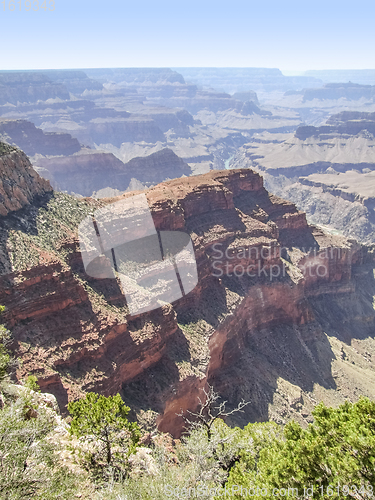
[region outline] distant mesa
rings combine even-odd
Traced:
[[[84,73],[90,77],[103,82],[112,81],[118,83],[124,82],[128,84],[159,83],[176,83],[185,84],[185,81],[182,75],[168,68],[101,68],[99,69],[85,69]]]
[[[81,147],[77,139],[73,138],[70,134],[62,133],[45,133],[31,122],[24,120],[9,120],[0,118],[0,139],[10,144],[14,144],[28,155],[33,157],[35,154],[48,155],[70,155],[79,151]]]
[[[324,101],[325,100],[337,100],[343,98],[352,101],[363,99],[373,100],[375,97],[375,86],[371,85],[366,85],[348,82],[349,83],[328,83],[320,88],[309,88],[299,91],[290,90],[285,93],[286,96],[296,94],[301,94],[303,97],[303,102],[311,101],[315,99]]]
[[[43,74],[44,74],[52,81],[58,84],[61,84],[65,86],[70,93],[77,95],[83,94],[86,91],[103,91],[103,85],[99,81],[89,78],[84,71],[76,70],[43,70]]]
[[[165,180],[191,175],[191,168],[170,149],[166,148],[147,156],[134,158],[125,164],[110,153],[105,153],[98,151],[86,151],[79,154],[66,157],[40,158],[36,160],[37,169],[44,177],[48,178],[56,189],[86,196],[90,196],[94,193],[96,197],[106,197],[105,191],[103,196],[102,189],[111,188],[121,192],[127,190],[132,182],[136,189],[142,188],[156,184]]]
[[[262,109],[256,105],[253,101],[246,101],[242,103],[241,100],[236,107],[236,111],[238,111],[241,115],[248,116],[255,114],[257,114],[261,116],[272,116],[272,112]]]
[[[232,93],[241,92],[247,92],[250,90],[264,92],[285,92],[289,90],[300,90],[304,88],[309,88],[320,87],[323,82],[318,78],[309,75],[297,76],[285,76],[278,68],[175,68],[178,72],[182,74],[186,81],[194,83],[203,87],[210,87],[219,90]]]
[[[375,112],[343,111],[333,115],[327,119],[325,124],[320,126],[306,125],[298,127],[294,134],[259,134],[244,145],[233,165],[246,165],[259,171],[264,177],[267,189],[296,203],[299,209],[305,211],[310,221],[342,232],[345,236],[354,237],[364,243],[375,243],[375,159],[374,155],[375,141]]]
[[[302,126],[297,129],[295,136],[299,139],[304,140],[310,137],[319,137],[322,139],[327,136],[335,134],[340,135],[344,134],[354,136],[366,130],[370,137],[375,135],[375,113],[371,113],[350,111],[344,111],[342,112],[331,116],[327,121],[325,125],[319,127],[309,126]]]
[[[19,103],[35,103],[40,100],[45,101],[49,99],[60,99],[65,100],[70,99],[70,95],[68,89],[62,84],[54,82],[44,74],[36,72],[0,72],[0,105],[9,104],[17,105]]]
[[[235,92],[232,96],[232,98],[243,102],[251,101],[255,103],[257,105],[259,105],[259,102],[258,97],[255,91],[251,91],[241,92]]]

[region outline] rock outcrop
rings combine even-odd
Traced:
[[[318,87],[323,83],[319,79],[309,76],[284,76],[280,70],[276,68],[177,68],[186,80],[205,87],[213,88],[227,92],[246,92],[250,90],[265,92],[280,91],[286,91],[290,89],[301,89],[311,87]]]
[[[337,136],[355,136],[362,132],[366,132],[369,137],[374,136],[375,132],[375,113],[345,111],[331,116],[327,121],[325,125],[319,127],[309,126],[302,126],[297,129],[295,136],[299,139],[304,140],[310,137],[317,137],[321,140],[328,139]]]
[[[77,139],[73,138],[70,134],[58,133],[45,133],[40,129],[35,127],[33,123],[23,120],[12,120],[0,119],[0,138],[10,144],[14,144],[28,155],[32,156],[36,154],[47,155],[70,155],[79,151],[81,147]]]
[[[57,98],[65,100],[70,98],[69,92],[63,85],[53,82],[45,75],[38,72],[4,71],[0,73],[0,105],[9,103],[15,105],[19,103],[35,103],[40,100],[44,101]]]
[[[63,85],[66,89],[73,94],[78,95],[82,94],[86,91],[103,91],[103,85],[99,81],[89,78],[85,72],[80,70],[47,70],[42,72],[54,82]]]
[[[164,182],[145,192],[157,230],[181,230],[189,233],[194,245],[199,281],[192,292],[172,304],[130,318],[118,280],[89,278],[85,273],[79,250],[76,231],[79,222],[95,209],[122,198],[96,201],[89,199],[79,201],[58,192],[41,208],[34,207],[10,215],[1,222],[0,281],[0,303],[6,306],[5,320],[14,337],[13,350],[23,359],[17,375],[36,374],[42,390],[55,394],[63,412],[67,401],[79,397],[86,391],[97,391],[107,395],[119,392],[134,410],[151,408],[159,413],[158,428],[178,436],[184,423],[175,413],[196,407],[200,389],[210,384],[234,407],[242,397],[252,402],[234,423],[240,424],[270,418],[281,422],[293,417],[302,423],[310,420],[314,401],[339,402],[347,398],[355,400],[360,394],[373,395],[375,372],[374,250],[340,237],[329,235],[307,225],[305,216],[291,203],[266,193],[261,176],[250,169],[221,171]]]
[[[33,202],[36,198],[42,197],[53,190],[48,181],[41,178],[33,168],[27,156],[22,152],[0,143],[0,216],[5,216],[26,206]]]
[[[84,130],[77,130],[76,135],[82,142],[92,144],[92,143],[101,144],[110,143],[119,148],[123,142],[131,142],[144,141],[148,143],[152,143],[165,140],[164,134],[153,120],[137,116],[139,117],[121,118],[97,118],[90,121],[87,125]]]
[[[147,186],[153,185],[169,178],[174,178],[192,174],[190,167],[170,149],[166,148],[144,157],[134,158],[125,164],[112,154],[90,151],[85,151],[81,154],[66,157],[46,158],[40,158],[36,162],[38,169],[43,176],[50,180],[55,188],[84,196],[91,196],[93,192],[109,187],[121,191],[128,189],[131,180],[136,179]]]
[[[88,76],[101,81],[110,81],[118,83],[124,83],[132,85],[147,84],[147,85],[161,83],[175,84],[176,83],[184,84],[185,82],[181,74],[168,68],[100,68],[96,69],[89,69],[84,71]]]

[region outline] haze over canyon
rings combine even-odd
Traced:
[[[284,76],[279,69],[249,68],[105,68],[101,69],[0,72],[0,303],[7,308],[2,319],[13,334],[12,350],[22,361],[15,376],[35,375],[42,391],[54,394],[64,416],[68,403],[91,391],[106,395],[120,394],[132,410],[132,417],[151,408],[157,415],[158,429],[180,438],[184,423],[178,412],[196,409],[201,389],[213,386],[233,410],[242,399],[252,403],[228,419],[228,423],[243,426],[249,422],[273,420],[281,424],[293,419],[305,426],[312,421],[312,410],[318,401],[333,405],[365,395],[374,400],[375,374],[375,70],[344,72],[314,71],[298,76]],[[198,283],[192,292],[155,310],[131,316],[118,279],[89,277],[82,263],[77,226],[96,211],[141,193],[145,194],[156,231],[183,231],[191,237],[197,263]],[[250,268],[259,273],[237,273]]]

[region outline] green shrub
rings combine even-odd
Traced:
[[[107,397],[93,393],[88,393],[85,398],[68,404],[68,410],[72,417],[70,433],[82,439],[82,450],[88,442],[90,444],[82,454],[85,466],[96,475],[102,475],[105,479],[112,475],[116,477],[126,474],[127,468],[127,458],[135,449],[140,437],[140,431],[137,424],[129,422],[127,418],[130,408],[125,405],[119,394]]]
[[[10,342],[10,337],[11,339],[10,333],[4,326],[0,324],[0,383],[4,379],[7,374],[9,370],[11,359],[10,353],[7,346]],[[4,313],[5,307],[0,305],[0,317]]]
[[[31,390],[32,390],[35,392],[41,392],[41,390],[37,382],[38,380],[38,378],[37,377],[33,375],[29,375],[26,380],[24,384],[24,386]]]
[[[313,413],[315,420],[306,430],[294,421],[285,426],[283,439],[275,437],[263,442],[255,459],[253,451],[244,452],[238,464],[232,470],[227,484],[228,488],[240,484],[245,488],[267,488],[269,494],[266,498],[273,498],[271,492],[281,488],[298,493],[300,497],[305,498],[304,488],[313,488],[308,498],[325,498],[340,499],[348,496],[363,499],[372,498],[372,491],[375,486],[375,403],[366,398],[361,398],[356,404],[346,402],[337,409],[318,404]],[[264,498],[260,493],[251,498]],[[350,486],[350,489],[343,489],[344,485]],[[235,498],[244,498],[239,493]]]

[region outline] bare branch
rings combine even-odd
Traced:
[[[227,401],[224,401],[215,406],[215,404],[220,397],[219,394],[214,391],[213,387],[209,385],[209,389],[207,392],[205,388],[201,389],[206,397],[204,403],[199,396],[198,399],[199,403],[197,412],[193,412],[190,410],[185,410],[189,417],[185,415],[183,410],[177,415],[183,418],[190,428],[198,428],[202,426],[206,429],[208,439],[211,440],[211,428],[215,421],[219,418],[227,417],[237,412],[244,412],[243,408],[251,402],[246,402],[242,399],[237,407],[230,411],[225,411]]]

